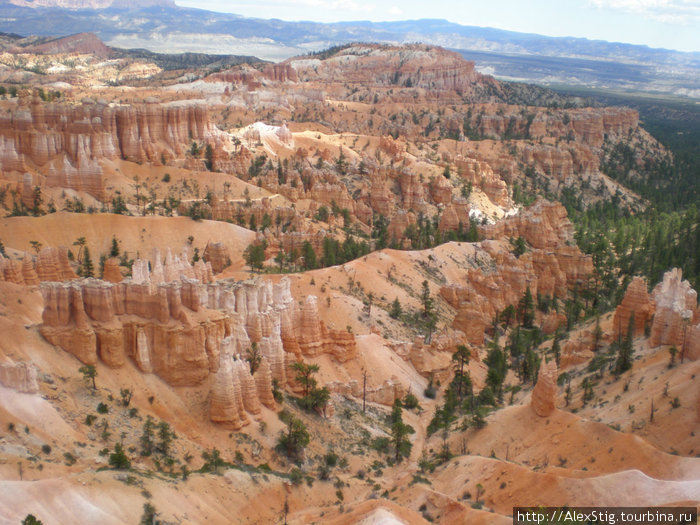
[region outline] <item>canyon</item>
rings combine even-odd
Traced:
[[[353,44],[272,63],[163,68],[148,56],[120,55],[89,34],[4,50],[0,86],[21,75],[23,85],[0,100],[0,264],[0,523],[21,521],[29,512],[46,522],[137,523],[151,505],[162,522],[253,523],[506,523],[515,505],[699,505],[700,337],[700,312],[692,274],[666,266],[652,279],[605,266],[582,234],[582,214],[611,202],[629,218],[651,209],[654,203],[610,174],[623,150],[632,182],[671,155],[645,128],[637,111],[557,98],[534,87],[515,96],[512,87],[481,73],[458,53],[426,45]]]

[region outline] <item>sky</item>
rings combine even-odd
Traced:
[[[700,0],[372,0],[175,0],[177,5],[237,14],[249,17],[326,22],[368,20],[375,21],[389,21],[428,18],[442,18],[459,24],[487,27],[552,36],[568,36],[645,45],[651,47],[700,52]]]

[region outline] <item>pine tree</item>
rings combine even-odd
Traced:
[[[634,312],[631,312],[627,333],[619,349],[614,371],[615,375],[619,375],[632,368],[633,344],[635,321],[634,317]]]
[[[313,247],[309,241],[305,241],[302,246],[302,255],[304,259],[303,265],[305,270],[315,269],[317,265],[317,261],[316,254]]]
[[[110,454],[109,461],[110,466],[116,469],[121,470],[129,469],[131,465],[130,461],[123,449],[122,443],[117,442],[115,445],[115,449],[114,453]]]
[[[520,300],[518,306],[518,313],[523,327],[528,328],[532,328],[533,326],[535,315],[534,300],[529,286],[528,286],[523,296]]]
[[[257,342],[252,342],[246,353],[246,360],[249,364],[251,375],[254,375],[260,365],[262,359],[262,355],[259,347],[258,346]]]
[[[79,372],[83,375],[83,378],[86,382],[91,381],[93,390],[96,390],[96,384],[95,379],[97,375],[97,371],[95,365],[86,365],[79,368]]]
[[[560,360],[561,351],[560,344],[559,339],[560,341],[560,332],[558,328],[555,333],[551,351],[554,356],[557,366],[559,366]]]
[[[452,357],[453,365],[455,373],[453,384],[455,384],[457,389],[457,395],[461,401],[463,397],[463,393],[471,394],[471,382],[468,371],[465,376],[465,367],[468,363],[470,358],[470,350],[464,345],[458,345],[456,351]]]
[[[316,387],[317,383],[316,379],[312,377],[314,373],[319,372],[319,366],[315,364],[309,364],[302,361],[293,363],[292,368],[296,373],[295,380],[303,386],[303,395],[304,397],[308,396],[310,391]]]
[[[402,314],[402,308],[398,298],[395,298],[395,299],[392,304],[390,312],[390,316],[394,319],[399,319]]]
[[[595,353],[598,351],[603,334],[602,329],[600,325],[600,318],[599,314],[596,318],[596,324],[594,329],[594,333],[593,352]]]
[[[111,247],[109,256],[112,257],[118,257],[120,253],[120,251],[118,241],[114,235],[111,243]]]
[[[287,426],[287,430],[280,432],[277,448],[291,459],[298,461],[302,459],[305,447],[309,444],[310,440],[309,434],[303,422],[286,409],[284,409],[279,413],[279,417]]]
[[[212,146],[208,143],[207,142],[205,149],[205,165],[208,171],[212,171],[213,169],[214,152]]]
[[[170,426],[167,422],[161,421],[158,425],[158,437],[159,441],[156,446],[157,451],[164,456],[168,456],[172,440],[176,437],[175,433],[171,430]]]
[[[402,410],[400,400],[396,400],[393,407],[391,415],[391,434],[392,440],[395,450],[395,461],[399,462],[402,457],[409,457],[412,445],[407,436],[414,433],[416,431],[411,426],[404,423],[402,419]]]
[[[147,502],[143,506],[143,513],[139,523],[139,525],[157,525],[163,522],[156,520],[157,512],[155,507],[151,504]]]
[[[153,418],[149,415],[144,423],[143,430],[142,434],[140,438],[141,449],[140,456],[150,456],[154,449],[155,425]]]
[[[430,295],[430,290],[429,285],[427,280],[424,280],[422,284],[422,292],[421,297],[424,310],[422,315],[427,318],[431,315],[433,307],[433,300]]]
[[[85,246],[83,252],[82,276],[86,278],[90,277],[94,277],[94,266],[90,256],[90,254],[88,246]]]

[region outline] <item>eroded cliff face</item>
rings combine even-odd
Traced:
[[[38,370],[35,365],[25,362],[0,363],[0,384],[7,387],[22,393],[36,394],[39,390],[38,383]]]
[[[303,356],[331,355],[341,363],[358,355],[354,334],[328,329],[319,318],[316,298],[310,295],[300,308],[291,295],[289,279],[284,278],[277,284],[261,280],[238,282],[212,282],[210,263],[188,264],[188,255],[174,256],[168,251],[163,263],[159,250],[155,250],[152,261],[137,260],[132,267],[132,277],[116,283],[92,279],[75,280],[69,283],[47,282],[41,284],[44,306],[41,334],[50,342],[73,354],[86,365],[100,362],[118,369],[130,358],[144,373],[154,373],[173,386],[200,386],[213,374],[211,405],[212,419],[238,428],[248,422],[245,414],[258,415],[260,405],[273,406],[271,387],[273,378],[282,386],[292,385],[293,376],[288,367]],[[253,345],[257,345],[262,361],[254,377],[245,358]]]
[[[630,283],[620,304],[617,308],[613,320],[613,339],[627,337],[631,318],[634,314],[634,338],[643,335],[648,327],[650,333],[649,342],[652,347],[667,345],[676,346],[684,359],[700,360],[700,309],[698,305],[697,293],[687,280],[682,280],[682,270],[675,268],[664,274],[662,281],[655,286],[651,294],[647,292],[648,284],[644,277],[635,277]]]
[[[192,140],[215,140],[218,133],[210,120],[205,106],[189,103],[158,104],[154,99],[140,105],[124,106],[86,99],[79,105],[44,103],[37,97],[20,99],[16,107],[0,116],[0,169],[7,171],[33,171],[39,168],[46,177],[46,184],[51,187],[60,187],[86,192],[101,200],[105,199],[105,183],[99,161],[103,159],[123,159],[139,162],[160,163],[162,158],[182,156]]]
[[[629,328],[630,318],[634,314],[634,325],[633,338],[643,334],[646,326],[651,320],[654,314],[655,306],[650,297],[647,290],[648,286],[646,279],[642,277],[635,277],[630,283],[626,291],[621,303],[616,309],[613,321],[613,338],[616,339],[627,336]]]
[[[558,371],[555,361],[547,362],[543,360],[539,369],[537,382],[533,390],[530,405],[533,411],[540,417],[548,417],[555,409],[555,405],[557,389],[557,383]]]
[[[683,353],[685,358],[694,359],[700,358],[700,339],[696,336],[700,335],[700,309],[698,305],[697,292],[693,289],[688,281],[682,279],[682,272],[678,267],[665,273],[662,282],[656,285],[651,295],[652,300],[655,305],[655,314],[651,328],[650,343],[652,347],[663,345],[675,345]]]
[[[4,257],[0,253],[0,281],[7,281],[15,284],[36,285],[41,281],[67,281],[77,277],[70,264],[67,247],[47,247],[42,249],[36,258],[25,252],[22,261]]]
[[[479,243],[480,248],[490,256],[484,268],[468,268],[463,282],[442,287],[440,291],[441,296],[458,311],[452,326],[465,333],[469,342],[478,345],[483,343],[485,331],[492,321],[497,312],[501,312],[509,305],[516,306],[528,287],[534,298],[538,295],[565,298],[570,289],[586,280],[593,270],[591,257],[581,253],[573,241],[573,228],[562,205],[541,199],[515,216],[504,219],[493,225],[480,227],[481,235],[487,239]],[[521,237],[532,247],[518,257],[514,253],[510,239]],[[550,320],[551,329],[555,330],[561,319]]]
[[[343,49],[330,59],[322,60],[313,58],[303,59],[291,59],[287,62],[295,71],[301,82],[328,80],[347,83],[363,83],[370,79],[373,84],[383,86],[396,86],[420,88],[431,91],[453,91],[461,95],[471,92],[477,79],[487,83],[487,79],[475,71],[473,62],[466,61],[457,53],[421,45],[411,45],[400,47],[361,44]]]

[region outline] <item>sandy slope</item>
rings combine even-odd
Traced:
[[[153,247],[160,247],[163,257],[168,247],[177,255],[188,245],[190,258],[195,246],[202,252],[208,242],[223,242],[230,252],[233,266],[240,268],[244,265],[242,254],[246,247],[254,240],[255,234],[251,231],[229,223],[213,221],[195,221],[187,217],[164,217],[156,216],[136,217],[108,214],[79,214],[61,212],[36,218],[32,217],[17,217],[0,219],[0,238],[8,249],[31,251],[30,241],[35,240],[46,246],[71,246],[78,237],[85,237],[94,262],[101,253],[108,253],[113,235],[120,241],[120,248],[132,257],[139,256],[150,259]],[[189,235],[194,237],[191,247],[188,242]],[[72,248],[76,254],[78,248]]]

